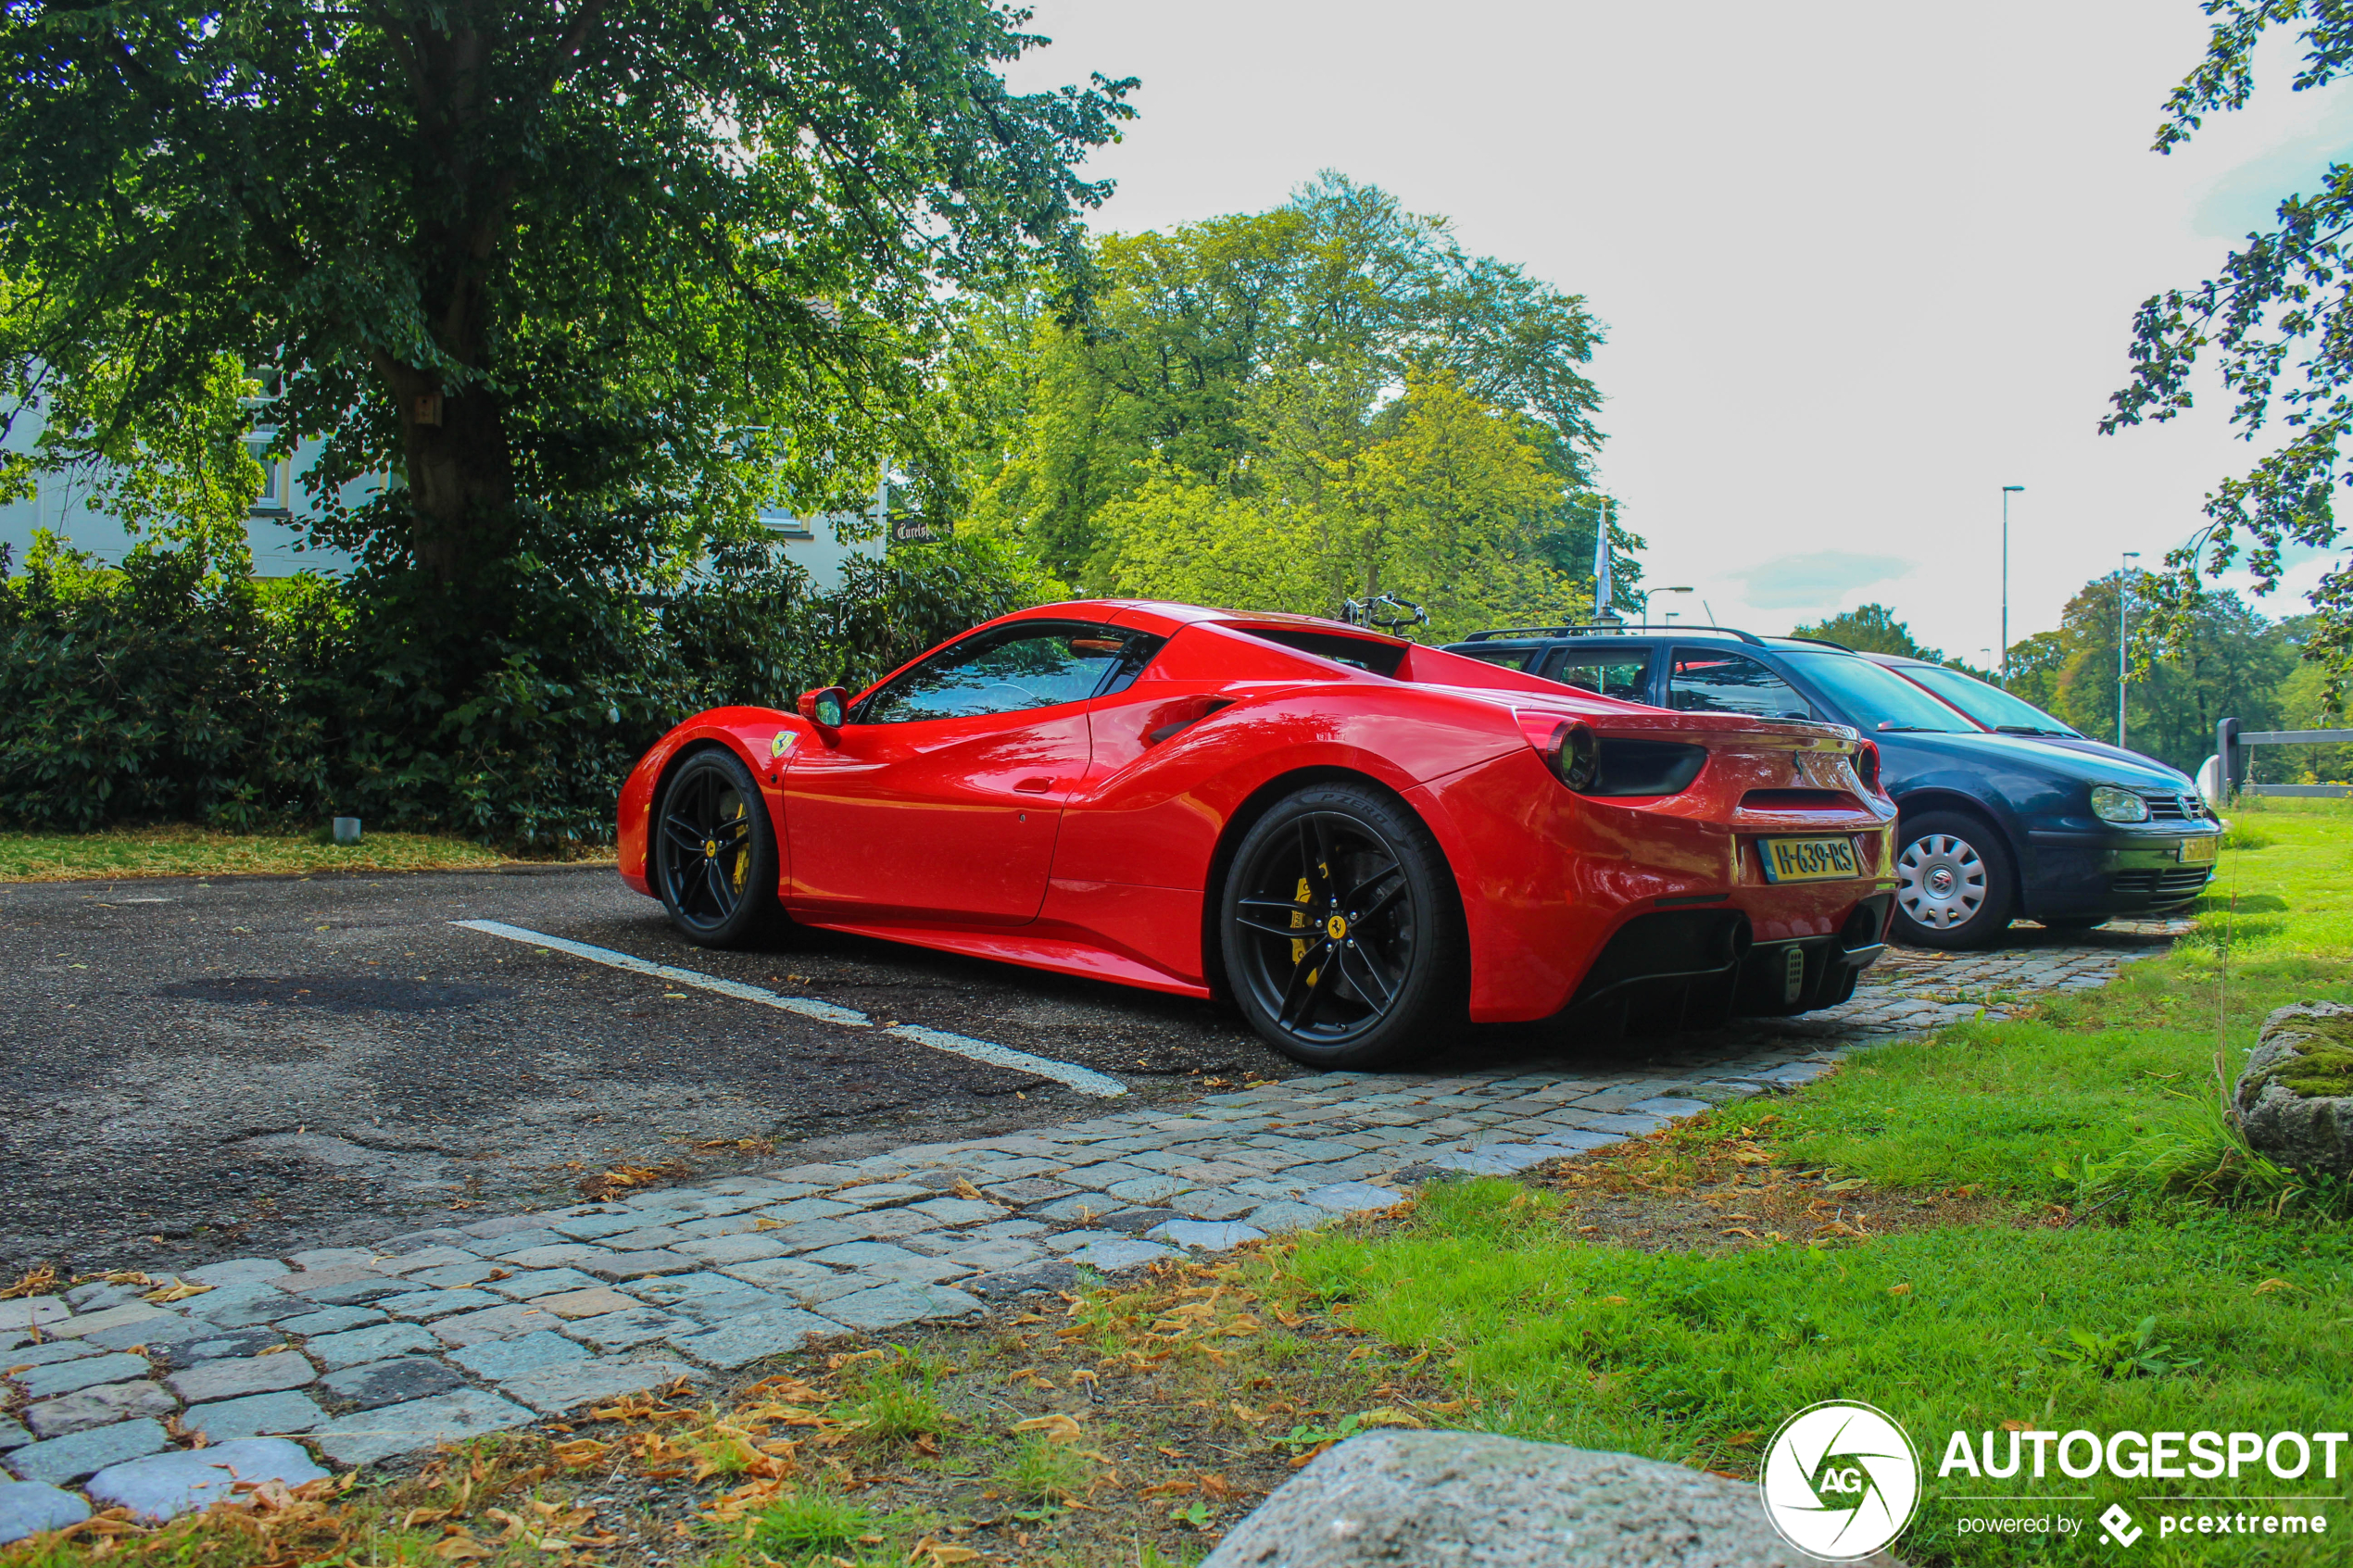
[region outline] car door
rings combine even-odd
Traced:
[[[1089,765],[1088,700],[1115,675],[1130,646],[1126,633],[1088,623],[1030,621],[989,628],[938,651],[862,700],[828,745],[821,735],[795,749],[783,784],[790,874],[787,908],[813,917],[937,920],[1014,925],[1035,919],[1045,894],[1062,808]]]

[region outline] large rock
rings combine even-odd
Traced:
[[[1329,1450],[1280,1487],[1232,1531],[1201,1568],[1797,1568],[1816,1562],[1789,1549],[1771,1529],[1755,1486],[1634,1456],[1466,1433],[1382,1431],[1359,1436]],[[1864,1562],[1890,1565],[1883,1555]]]
[[[2353,1175],[2353,1004],[2313,1002],[2283,1007],[2271,1013],[2235,1085],[2233,1100],[2248,1144],[2259,1152],[2309,1173]]]

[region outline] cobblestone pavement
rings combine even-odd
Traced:
[[[0,1362],[15,1390],[0,1425],[0,1459],[22,1479],[62,1486],[177,1446],[166,1420],[217,1443],[271,1434],[297,1435],[332,1465],[348,1466],[553,1415],[591,1400],[736,1368],[843,1330],[875,1331],[978,1311],[988,1298],[1069,1285],[1082,1267],[1106,1273],[1187,1252],[1214,1251],[1398,1201],[1403,1185],[1446,1169],[1501,1174],[1643,1134],[1717,1103],[1804,1085],[1850,1050],[2063,990],[2095,987],[2185,927],[2148,922],[2070,940],[2022,930],[2020,948],[1981,956],[1892,951],[1852,1002],[1834,1010],[1679,1038],[1666,1055],[1618,1072],[1518,1060],[1510,1073],[1322,1073],[1002,1135],[904,1147],[840,1163],[808,1163],[591,1204],[421,1230],[360,1246],[220,1261],[179,1276],[203,1291],[171,1302],[148,1286],[99,1283],[0,1303]]]

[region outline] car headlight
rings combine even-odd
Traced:
[[[2150,813],[2146,803],[2138,794],[2120,786],[2103,784],[2094,786],[2090,792],[2093,812],[2103,820],[2118,822],[2135,822],[2148,820]]]

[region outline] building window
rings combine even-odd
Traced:
[[[291,512],[292,462],[290,458],[271,456],[270,449],[271,437],[266,433],[248,440],[248,450],[263,469],[263,484],[249,508],[256,514],[284,516]]]

